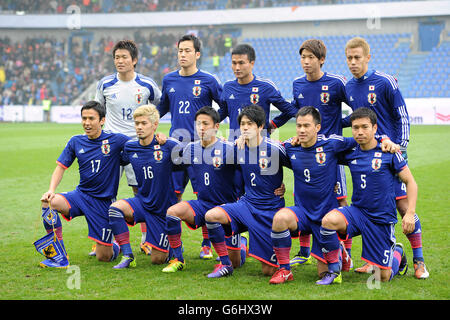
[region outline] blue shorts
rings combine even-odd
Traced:
[[[358,235],[362,235],[362,252],[361,257],[362,259],[383,269],[390,269],[392,266],[392,260],[396,242],[395,233],[395,223],[390,223],[382,224],[373,222],[364,214],[362,210],[354,206],[348,206],[336,209],[344,215],[347,225],[347,236],[352,238]]]
[[[190,201],[185,201],[190,207],[193,213],[194,217],[195,225],[187,223],[186,224],[190,229],[194,230],[205,225],[205,216],[207,211],[217,206],[205,201],[199,200],[188,200]],[[230,236],[226,237],[226,244],[229,249],[234,250],[240,250],[240,236],[237,234]]]
[[[172,178],[174,189],[176,193],[183,194],[186,187],[189,181],[190,179],[191,181],[191,185],[194,193],[196,193],[195,181],[196,180],[192,178],[194,174],[188,174],[191,170],[191,168],[189,167],[182,170],[173,171],[172,174]]]
[[[279,209],[271,210],[263,210],[256,208],[245,200],[245,198],[242,198],[236,202],[227,204],[217,207],[225,211],[230,222],[230,227],[224,226],[225,233],[227,236],[241,233],[247,231],[249,232],[249,255],[265,263],[274,267],[278,267],[278,263],[274,252],[271,238],[271,234],[273,217]]]
[[[143,206],[140,199],[136,197],[131,198],[123,199],[125,201],[129,204],[133,212],[134,223],[145,222],[147,228],[146,235],[146,239],[145,243],[158,250],[164,252],[168,252],[169,248],[169,244],[167,235],[166,230],[166,221],[165,216],[157,215],[147,211]]]
[[[320,231],[321,223],[312,221],[307,215],[305,209],[301,207],[294,206],[284,208],[288,209],[294,213],[296,217],[297,221],[298,230],[293,234],[291,233],[292,236],[295,237],[299,236],[301,234],[312,234],[313,240],[311,250],[311,254],[317,259],[325,263],[327,263],[323,255],[322,250],[322,245],[320,241],[321,237],[320,236]]]
[[[338,200],[347,198],[347,189],[346,180],[345,167],[342,165],[338,165],[337,176],[337,177],[336,183],[338,188],[337,187],[336,197]]]
[[[69,210],[70,220],[73,218],[84,215],[86,219],[88,227],[88,237],[93,240],[101,244],[108,246],[112,246],[113,236],[111,227],[109,221],[108,210],[114,199],[103,199],[95,198],[79,190],[74,190],[72,191],[63,193],[59,193],[66,201],[70,209]],[[66,220],[66,218],[62,215]]]

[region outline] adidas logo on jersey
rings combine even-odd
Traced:
[[[232,93],[229,97],[229,99],[235,99],[234,95]]]
[[[296,157],[294,153],[291,157],[291,159],[296,159]]]
[[[299,99],[303,99],[304,97],[301,92],[298,96]]]
[[[138,156],[135,152],[132,157],[133,158],[138,158]]]
[[[82,148],[77,152],[80,154],[84,154],[85,152],[83,148]]]
[[[357,160],[356,159],[352,161],[351,160],[351,164],[357,164]]]
[[[175,89],[173,87],[168,91],[171,93],[175,92]]]

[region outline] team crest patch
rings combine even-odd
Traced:
[[[259,101],[259,95],[257,94],[251,94],[250,96],[250,100],[252,104],[257,104]]]
[[[143,100],[143,96],[142,93],[137,93],[135,96],[135,101],[137,104],[141,104]]]
[[[372,162],[372,167],[375,171],[376,170],[380,169],[382,161],[381,159],[377,158],[375,159],[373,159]]]
[[[163,152],[160,150],[155,150],[153,154],[154,154],[154,159],[157,161],[161,161],[163,157]]]
[[[330,94],[327,92],[323,92],[320,94],[320,98],[321,102],[325,104],[329,102],[330,100]]]
[[[369,93],[368,96],[368,102],[373,105],[374,104],[376,103],[376,98],[377,98],[375,93]]]
[[[193,95],[195,96],[199,96],[201,93],[201,87],[199,86],[194,86],[193,89]]]
[[[258,162],[259,162],[259,164],[260,168],[264,170],[265,169],[267,169],[269,162],[270,161],[266,158],[260,158]]]
[[[101,147],[102,153],[106,155],[110,153],[110,145],[108,140],[106,139],[102,141],[102,145]]]
[[[221,166],[222,162],[222,161],[221,157],[215,156],[214,158],[213,156],[212,163],[215,168],[219,168]]]
[[[320,164],[324,164],[326,161],[326,154],[323,152],[318,152],[320,153],[316,153],[315,158],[316,156],[316,162]]]

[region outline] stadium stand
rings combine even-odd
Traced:
[[[33,13],[44,14],[62,14],[67,13],[65,9],[71,5],[75,4],[80,7],[81,13],[123,13],[153,11],[161,11],[212,10],[273,7],[308,6],[330,4],[349,4],[373,2],[406,1],[415,1],[413,0],[310,0],[302,0],[298,1],[286,0],[199,0],[178,1],[174,0],[130,0],[126,1],[108,0],[85,0],[81,1],[67,0],[23,0],[19,1],[13,0],[4,0],[0,5],[0,12],[23,12],[29,14]]]
[[[40,105],[44,99],[50,99],[53,105],[66,105],[83,102],[80,98],[99,78],[114,71],[110,51],[116,39],[97,29],[95,37],[84,37],[82,41],[74,41],[76,30],[68,37],[37,36],[18,40],[6,32],[0,38],[0,105]],[[392,75],[397,78],[404,97],[408,98],[425,97],[450,97],[448,76],[449,70],[450,33],[441,25],[428,30],[417,21],[418,34],[409,33],[377,32],[360,35],[367,39],[372,48],[372,58],[371,67]],[[306,36],[251,37],[243,36],[240,27],[202,27],[197,29],[203,42],[201,68],[216,74],[222,82],[234,78],[230,66],[230,47],[224,45],[229,39],[233,45],[239,42],[247,42],[255,47],[257,56],[254,72],[260,76],[274,80],[284,97],[291,99],[292,80],[302,74],[298,52],[299,45],[314,34]],[[1,2],[0,15],[19,11],[54,14],[65,13],[65,8],[74,3],[80,6],[81,12],[88,13],[188,10],[251,8],[304,5],[361,3],[363,0],[297,1],[256,0],[238,1],[230,0],[208,1],[190,1],[154,0],[140,1],[88,0],[74,2],[73,0],[33,1],[29,0],[19,1],[6,0]],[[153,78],[161,86],[162,77],[168,72],[176,68],[176,41],[183,32],[143,29],[132,32],[128,37],[136,41],[140,49],[140,59],[137,71]],[[320,36],[329,50],[323,70],[350,78],[343,52],[346,41],[357,34],[347,32],[343,34]],[[214,66],[212,57],[216,54],[220,56],[220,66]],[[421,32],[427,35],[428,42],[421,41]]]

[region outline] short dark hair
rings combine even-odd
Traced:
[[[239,44],[232,50],[231,55],[247,55],[248,59],[250,62],[255,61],[256,57],[256,54],[254,49],[251,45],[247,44]]]
[[[213,107],[209,106],[204,106],[197,111],[195,115],[195,120],[197,120],[197,117],[200,115],[206,115],[211,117],[214,123],[215,124],[220,123],[220,116],[219,114]]]
[[[103,106],[98,102],[94,100],[92,100],[87,102],[82,106],[81,111],[81,115],[84,110],[94,109],[99,114],[100,120],[106,117],[106,108]]]
[[[354,120],[364,118],[369,118],[371,122],[372,126],[373,125],[377,124],[377,117],[375,113],[372,109],[365,107],[359,107],[361,108],[357,108],[350,116],[350,122],[352,123]]]
[[[186,41],[193,41],[194,48],[195,52],[201,52],[201,43],[200,39],[195,36],[191,34],[185,34],[187,35],[183,35],[178,41],[177,44],[177,48],[178,48],[180,43]]]
[[[138,49],[136,43],[132,40],[121,40],[117,42],[113,48],[112,53],[113,59],[115,58],[115,54],[116,50],[121,49],[129,50],[128,51],[132,59],[138,59]],[[133,66],[136,67],[136,64]]]
[[[302,116],[311,115],[316,124],[321,124],[321,115],[318,109],[312,106],[305,106],[301,108],[300,108],[297,113],[296,115],[296,119],[300,116]]]
[[[305,49],[313,53],[314,56],[318,59],[325,58],[327,50],[325,45],[322,40],[316,39],[310,39],[303,42],[299,50],[300,57],[301,55],[303,50]],[[324,64],[321,64],[321,68],[322,66]]]
[[[240,124],[242,117],[245,116],[252,121],[256,123],[258,127],[264,126],[266,118],[265,113],[262,107],[258,105],[252,104],[254,105],[249,105],[244,107],[241,111],[238,117],[238,124]]]

